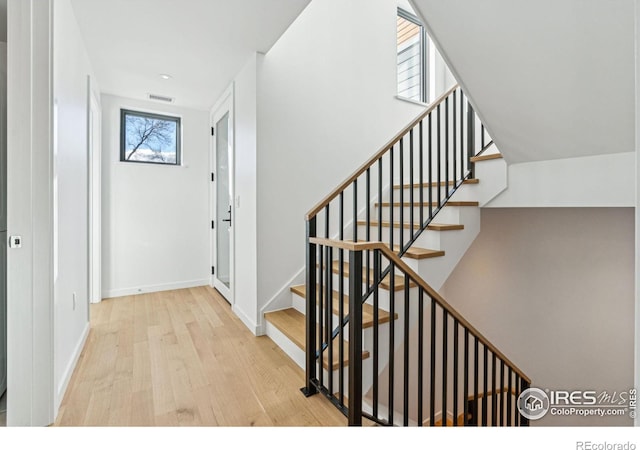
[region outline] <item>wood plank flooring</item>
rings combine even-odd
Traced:
[[[306,399],[298,389],[304,384],[303,371],[267,337],[254,337],[232,312],[230,307],[216,291],[208,287],[195,288],[111,299],[91,306],[91,332],[73,375],[55,424],[59,426],[346,426],[346,418],[319,394]]]

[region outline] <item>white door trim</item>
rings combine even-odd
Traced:
[[[89,76],[88,91],[88,180],[88,226],[89,238],[88,253],[89,263],[88,267],[89,283],[88,290],[90,303],[98,303],[102,300],[101,289],[101,164],[101,110],[100,101],[95,91],[91,78]]]
[[[11,426],[50,425],[54,419],[53,346],[53,174],[52,163],[53,123],[52,42],[53,0],[8,0],[8,198],[8,235],[22,235],[22,247],[8,250],[7,260],[8,340],[8,371],[7,424]]]
[[[212,129],[219,119],[223,117],[225,113],[229,113],[229,134],[228,139],[230,152],[229,161],[232,219],[235,219],[235,125],[234,104],[234,84],[232,83],[225,91],[212,109],[210,115],[210,122]],[[217,288],[227,299],[232,306],[235,304],[235,220],[232,220],[231,224],[230,247],[230,289],[227,290],[225,286],[217,280],[216,274],[211,274],[211,287]],[[210,229],[211,266],[214,267],[216,259],[216,230],[222,224],[221,219],[217,217],[216,204],[216,181],[210,184],[210,216],[215,224],[215,228]],[[215,174],[216,156],[215,136],[212,135],[210,141],[210,172]]]

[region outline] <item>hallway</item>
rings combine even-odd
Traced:
[[[320,395],[306,399],[298,390],[303,384],[303,372],[268,337],[254,337],[232,312],[230,307],[216,291],[209,286],[110,299],[91,306],[91,331],[62,404],[56,425],[65,426],[346,426],[346,418]]]

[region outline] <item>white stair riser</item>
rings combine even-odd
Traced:
[[[459,210],[465,207],[451,206],[444,206],[435,216],[434,221],[440,223],[461,224]],[[414,224],[420,224],[420,209],[422,209],[423,215],[423,220],[426,221],[429,216],[429,207],[415,207],[413,210],[413,216]],[[407,207],[402,208],[403,214],[403,221],[406,223],[410,223],[411,215],[411,208]],[[389,221],[390,219],[392,207],[382,207],[382,211],[383,221]],[[400,207],[396,205],[393,209],[393,222],[400,222]],[[378,217],[376,209],[375,215],[372,215],[372,220],[377,220]],[[432,208],[432,212],[435,212],[436,208]]]
[[[474,194],[479,184],[463,184],[454,191],[453,186],[450,186],[448,190],[442,185],[439,190],[435,186],[431,188],[427,187],[422,188],[416,187],[412,189],[406,187],[402,190],[403,202],[410,202],[411,192],[412,190],[414,202],[420,202],[420,191],[422,191],[422,200],[426,203],[430,201],[435,202],[439,201],[438,195],[440,195],[440,199],[444,200],[448,194],[453,193],[454,196],[461,194],[469,195],[470,194]],[[399,202],[401,189],[395,189],[393,192],[393,202]],[[383,196],[384,201],[391,201],[391,196],[390,191],[387,191]],[[431,191],[431,201],[429,198],[429,191]]]
[[[413,245],[417,247],[422,248],[437,250],[441,249],[440,236],[441,232],[430,230],[424,230]],[[393,241],[394,245],[398,245],[400,241],[400,228],[383,227],[382,232],[383,242],[390,243],[391,241],[390,233],[393,233]],[[403,230],[403,240],[405,244],[409,239],[412,234],[412,230],[405,228]],[[366,227],[363,225],[358,227],[358,236],[364,238],[366,235]],[[376,227],[371,227],[371,235],[376,241],[378,236],[378,232]]]
[[[389,291],[385,290],[381,288],[379,291],[378,302],[378,308],[384,311],[388,312],[390,307],[389,297],[390,299]],[[306,300],[294,293],[292,293],[292,301],[293,307],[301,313],[306,314]],[[367,301],[367,303],[373,306],[374,297],[373,293]],[[396,302],[403,293],[401,292],[396,292]],[[334,323],[337,323],[337,316],[334,315]],[[348,288],[343,292],[348,296]],[[415,291],[415,288],[410,289],[411,292]]]

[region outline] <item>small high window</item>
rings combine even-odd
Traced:
[[[427,54],[427,36],[423,26],[414,14],[399,8],[397,18],[397,72],[398,96],[412,100],[428,103],[428,85]]]
[[[149,163],[172,165],[180,165],[181,161],[181,121],[178,117],[121,109],[121,132],[120,161],[126,162]]]

